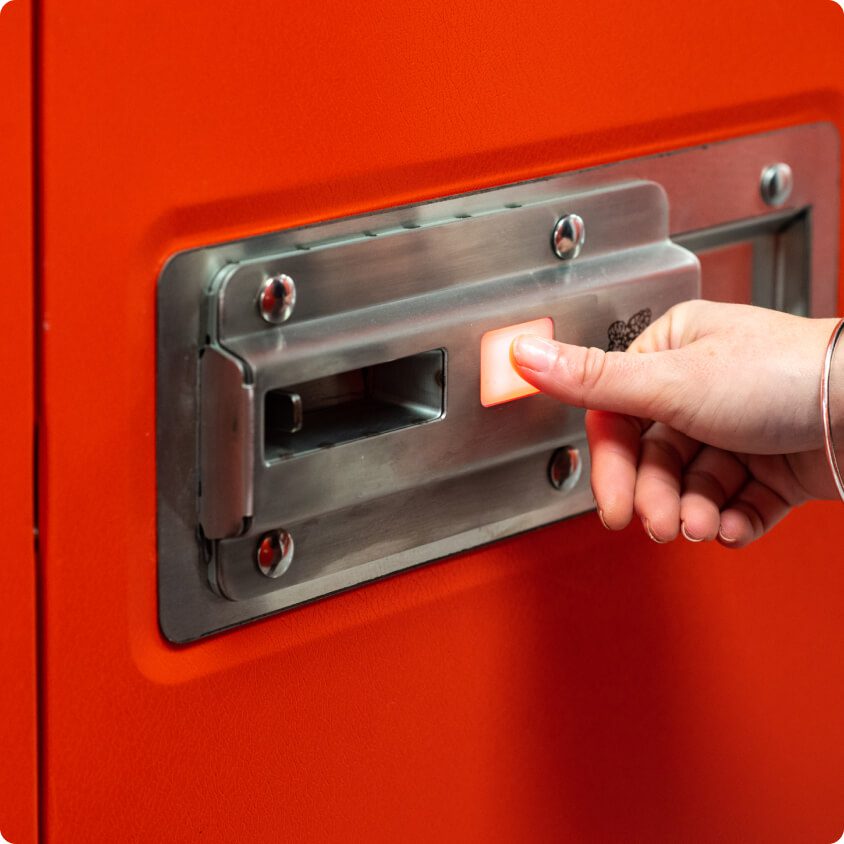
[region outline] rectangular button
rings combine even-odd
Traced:
[[[552,319],[547,317],[531,321],[505,327],[485,333],[481,340],[480,400],[483,407],[488,407],[536,394],[539,390],[522,378],[514,367],[510,354],[511,344],[516,337],[523,334],[532,334],[552,340],[554,328]]]

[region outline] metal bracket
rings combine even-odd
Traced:
[[[801,128],[281,233],[176,255],[159,280],[159,588],[161,628],[172,641],[188,640],[431,560],[592,508],[581,412],[540,395],[488,408],[479,403],[479,340],[488,330],[550,316],[558,339],[609,348],[648,310],[654,318],[676,302],[699,295],[699,260],[668,236],[771,217],[758,186],[764,167],[787,157],[794,175],[794,190],[779,215],[812,209],[812,303],[821,312],[829,309],[824,255],[835,255],[835,208],[802,150],[810,136],[820,159],[834,169],[837,138],[828,126]],[[749,187],[718,178],[703,184],[690,179],[706,160],[729,164],[735,177],[754,174]],[[560,222],[575,215],[581,226]]]

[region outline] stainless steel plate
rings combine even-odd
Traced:
[[[158,287],[158,555],[160,623],[167,638],[181,643],[436,558],[584,511],[592,506],[581,413],[539,395],[487,409],[479,404],[479,342],[487,330],[540,317],[552,317],[558,339],[606,346],[608,325],[648,308],[655,316],[675,302],[698,294],[699,266],[690,249],[704,257],[704,293],[709,269],[722,298],[753,298],[761,303],[824,316],[834,311],[837,267],[838,138],[832,125],[800,127],[177,254],[165,266]],[[255,301],[267,278],[280,273],[295,280],[296,302],[281,325],[264,320]],[[551,249],[551,233],[559,217],[576,212],[586,225],[586,243],[576,259],[561,262]],[[291,565],[278,577],[265,577],[256,557],[263,536],[284,529],[294,541]],[[790,164],[795,184],[789,200],[774,211],[761,197],[762,170],[779,160]],[[567,444],[581,449],[578,477],[558,489],[547,480],[549,458]],[[726,267],[747,267],[733,290]]]

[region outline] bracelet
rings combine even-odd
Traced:
[[[844,485],[832,441],[832,428],[830,408],[830,384],[831,364],[836,345],[840,336],[844,330],[844,319],[840,319],[832,332],[827,346],[821,382],[820,405],[823,426],[825,450],[827,458],[839,496],[844,500]]]

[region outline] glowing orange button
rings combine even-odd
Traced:
[[[481,341],[480,394],[481,404],[486,407],[492,406],[535,394],[539,391],[520,376],[512,363],[510,352],[512,341],[521,334],[531,334],[553,339],[553,322],[551,318],[543,318],[490,331],[484,334]]]

